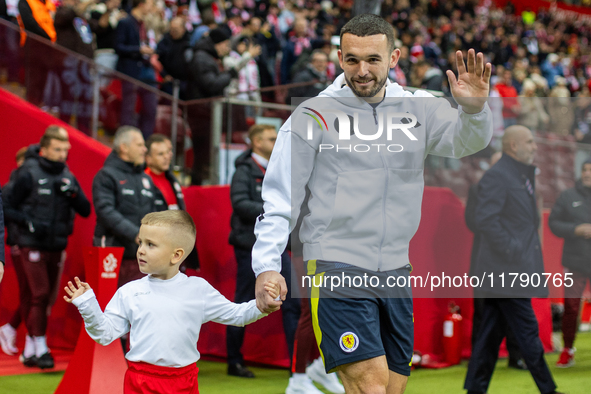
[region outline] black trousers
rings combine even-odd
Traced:
[[[485,302],[485,298],[477,297],[473,299],[474,312],[472,322],[473,322],[472,333],[472,348],[474,348],[477,339],[480,331],[480,326],[482,323],[482,316]],[[505,334],[506,336],[506,347],[509,354],[509,360],[517,361],[522,358],[517,342],[515,335],[507,325]]]
[[[531,305],[531,299],[522,299],[512,298],[498,299],[489,298],[485,300],[482,317],[481,327],[473,349],[464,386],[466,390],[483,393],[487,392],[497,359],[500,345],[508,327],[512,330],[515,335],[519,349],[538,388],[542,394],[554,392],[556,386],[545,360],[543,347],[539,336],[538,323]]]
[[[282,268],[281,273],[284,277],[286,281],[288,289],[288,294],[286,299],[281,306],[282,313],[283,327],[287,343],[290,360],[292,360],[295,335],[297,328],[300,312],[300,298],[293,297],[291,282],[291,259],[286,251],[281,255],[282,261]],[[238,303],[247,302],[255,298],[255,292],[256,278],[252,269],[251,260],[251,250],[234,247],[237,264],[237,278],[234,302]],[[226,335],[227,343],[227,348],[228,364],[244,363],[241,349],[244,339],[245,327],[228,326]]]

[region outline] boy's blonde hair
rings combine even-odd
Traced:
[[[141,222],[142,225],[153,226],[167,227],[171,229],[170,235],[170,239],[177,243],[178,246],[182,247],[185,251],[185,256],[188,256],[194,247],[196,238],[196,227],[192,218],[186,211],[178,210],[168,210],[166,211],[156,212],[150,213],[144,216]]]

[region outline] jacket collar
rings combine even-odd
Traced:
[[[516,160],[507,154],[504,153],[499,161],[504,163],[515,169],[519,175],[524,175],[532,179],[535,177],[536,166],[532,165],[525,164]]]
[[[105,166],[113,167],[123,172],[128,173],[140,173],[144,171],[144,166],[142,165],[135,166],[133,163],[124,161],[119,157],[115,151],[112,151],[109,155],[105,161]]]

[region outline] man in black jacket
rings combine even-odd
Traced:
[[[591,280],[591,159],[587,159],[582,166],[581,179],[576,183],[575,187],[562,192],[555,204],[549,217],[549,225],[551,230],[555,235],[564,239],[564,243],[562,259],[562,264],[565,268],[565,273],[570,273],[572,280],[572,286],[564,286],[564,312],[562,324],[564,347],[556,366],[564,368],[574,365],[574,342],[576,334],[581,298],[588,280]]]
[[[93,181],[93,200],[97,218],[93,242],[94,246],[120,246],[125,247],[123,259],[121,263],[118,283],[119,287],[130,281],[140,278],[144,276],[139,269],[136,257],[137,247],[137,238],[142,218],[148,213],[158,210],[155,201],[155,188],[150,176],[144,173],[144,167],[146,148],[142,133],[137,128],[129,126],[121,126],[116,133],[113,145],[114,149],[105,161],[104,167],[98,172]]]
[[[475,184],[470,187],[465,210],[465,221],[468,228],[474,235],[471,255],[470,276],[472,276],[476,267],[481,234],[477,230],[475,217],[478,191],[478,184]],[[509,355],[508,367],[523,370],[527,369],[518,348],[515,336],[511,330],[507,326],[506,331],[506,345]],[[478,289],[475,288],[473,297],[474,312],[472,320],[472,347],[474,347],[482,321],[482,313],[484,306],[484,298],[478,294]],[[491,168],[501,158],[502,152],[496,152],[491,156],[490,163]]]
[[[188,77],[188,63],[192,58],[193,54],[193,50],[190,45],[190,35],[186,30],[184,23],[184,19],[180,17],[174,17],[170,23],[170,31],[166,33],[158,44],[156,51],[158,58],[164,69],[164,75],[181,81],[181,98],[186,98],[186,88]],[[161,87],[162,90],[170,90],[170,81],[167,88]]]
[[[303,83],[315,81],[315,83],[305,86],[290,88],[286,102],[287,104],[291,104],[291,99],[297,97],[315,97],[322,91],[327,88],[330,83],[328,80],[327,75],[328,57],[325,52],[319,49],[315,49],[310,56],[310,63],[302,70],[295,75],[291,83]]]
[[[54,367],[54,360],[48,348],[45,335],[47,326],[47,308],[58,283],[62,254],[68,244],[68,236],[72,233],[75,213],[87,218],[91,210],[90,204],[80,187],[78,182],[65,163],[70,147],[69,140],[64,136],[65,130],[58,126],[50,126],[40,140],[38,155],[30,155],[18,172],[11,192],[7,200],[8,206],[19,214],[15,217],[16,229],[16,243],[19,247],[21,259],[20,264],[27,281],[27,286],[30,291],[30,299],[20,298],[28,333],[24,351],[20,359],[26,367],[37,366],[42,369]]]
[[[555,393],[556,386],[544,358],[544,350],[539,336],[538,323],[531,304],[531,297],[547,297],[548,289],[531,286],[510,286],[513,273],[542,276],[544,268],[538,229],[540,223],[535,194],[535,166],[532,165],[537,148],[530,130],[522,126],[511,126],[505,130],[502,141],[503,155],[499,161],[485,173],[479,183],[476,211],[476,229],[481,234],[476,267],[474,274],[480,278],[486,275],[480,296],[485,296],[481,326],[472,353],[464,387],[471,394],[486,394],[497,361],[500,344],[505,335],[505,327],[509,326],[515,335],[522,356],[541,394]],[[500,278],[502,274],[505,279],[503,287]]]
[[[232,179],[230,193],[233,210],[231,221],[231,230],[229,241],[234,247],[237,264],[237,278],[234,302],[239,303],[254,299],[256,279],[251,267],[251,251],[255,241],[254,227],[256,219],[263,212],[263,200],[261,194],[263,179],[270,156],[277,137],[277,133],[274,126],[258,124],[251,127],[248,133],[252,148],[245,152],[236,159],[236,171]],[[245,366],[241,349],[244,338],[244,327],[227,326],[228,375],[253,378],[254,374]],[[292,296],[287,298],[282,305],[283,323],[289,354],[291,360],[293,352],[293,343],[299,317],[300,308],[298,299]],[[282,269],[281,274],[285,276],[290,294],[292,290],[290,277],[291,273],[290,267],[291,261],[286,250],[282,255]]]
[[[189,95],[191,99],[205,98],[222,96],[225,88],[229,85],[232,79],[238,77],[237,71],[233,69],[225,72],[221,71],[221,60],[230,53],[230,33],[225,29],[220,27],[210,31],[209,36],[204,37],[195,45],[193,58],[189,68],[190,83],[189,90]],[[210,154],[211,108],[209,103],[190,106],[188,112],[188,121],[191,128],[194,154],[193,160],[192,185],[200,185],[207,176],[207,170],[209,166]]]

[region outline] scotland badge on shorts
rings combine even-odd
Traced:
[[[347,353],[350,353],[356,350],[359,344],[359,339],[357,335],[355,333],[351,332],[346,332],[341,335],[340,340],[340,346],[343,351]]]

